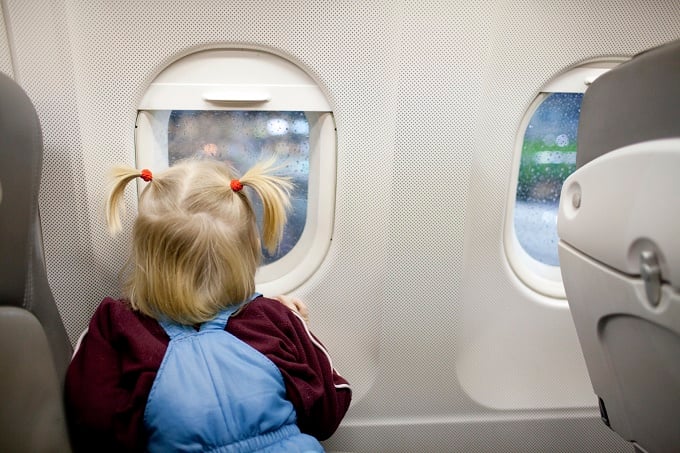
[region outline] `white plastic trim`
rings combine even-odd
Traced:
[[[628,59],[625,57],[612,57],[605,60],[600,60],[588,62],[568,70],[563,73],[558,75],[545,84],[540,91],[544,93],[584,93],[587,89],[589,85],[602,75]]]
[[[192,110],[247,109],[278,111],[331,111],[330,105],[322,91],[313,79],[292,63],[274,55],[262,52],[243,50],[206,50],[188,56],[175,62],[160,73],[150,86],[140,102],[138,110]],[[229,103],[237,103],[236,107]]]
[[[535,259],[527,253],[519,242],[514,230],[514,224],[510,224],[506,230],[505,245],[509,263],[512,269],[520,280],[535,291],[545,296],[553,298],[562,299],[566,298],[565,290],[563,285],[559,266],[553,266],[545,264]],[[513,222],[512,216],[508,221]]]
[[[610,70],[610,68],[602,68],[580,67],[571,70],[557,77],[544,86],[541,91],[549,93],[557,92],[566,93],[583,93],[591,83],[595,81],[600,76]]]
[[[272,96],[269,92],[256,90],[250,91],[246,90],[236,90],[232,89],[231,91],[222,90],[208,91],[203,93],[202,98],[209,102],[267,102],[271,100]]]
[[[680,245],[679,224],[676,211],[680,197],[680,180],[677,175],[680,164],[680,137],[644,142],[624,147],[601,156],[585,165],[569,177],[563,185],[558,220],[558,233],[561,240],[594,259],[626,274],[637,276],[640,272],[640,252],[647,247],[657,252],[663,280],[670,282],[676,289],[680,288]]]

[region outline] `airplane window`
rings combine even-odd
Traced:
[[[309,167],[309,123],[304,112],[240,111],[211,111],[175,110],[170,112],[167,128],[168,134],[168,160],[170,165],[184,158],[195,157],[222,160],[234,166],[238,174],[243,174],[258,161],[276,155],[283,167],[279,174],[290,177],[294,185],[291,199],[292,207],[279,249],[275,254],[271,255],[263,248],[263,264],[268,264],[277,260],[288,253],[298,241],[304,229],[307,215],[307,202]],[[260,226],[262,207],[258,197],[251,197]]]
[[[514,228],[519,243],[530,256],[542,263],[553,266],[559,266],[557,245],[558,241],[556,225],[560,194],[563,182],[576,169],[576,141],[581,102],[583,97],[583,93],[550,93],[540,104],[531,118],[524,134],[515,203],[514,216]]]
[[[276,253],[271,255],[263,249],[263,260],[255,278],[258,291],[273,294],[290,292],[306,281],[320,266],[331,243],[335,204],[336,148],[336,127],[331,107],[321,87],[299,67],[287,60],[269,53],[254,50],[212,49],[197,52],[178,59],[160,72],[147,88],[138,105],[135,134],[136,166],[160,171],[187,157],[198,157],[228,161],[240,175],[258,161],[276,155],[283,168],[281,173],[290,177],[294,185],[291,199],[292,207],[282,241]],[[262,208],[258,197],[251,197],[259,220]],[[137,187],[140,192],[145,186],[140,182]]]
[[[563,181],[576,169],[577,137],[581,105],[586,88],[600,76],[625,60],[625,58],[613,57],[607,60],[589,62],[558,75],[542,87],[519,125],[515,148],[513,171],[515,178],[509,192],[504,235],[504,244],[509,264],[520,281],[538,293],[552,298],[565,299],[565,293],[559,266],[557,224],[557,215]]]

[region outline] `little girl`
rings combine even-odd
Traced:
[[[148,183],[140,198],[124,300],[104,299],[97,309],[71,363],[66,377],[66,403],[74,448],[78,451],[120,451],[309,452],[324,451],[318,440],[326,439],[336,430],[349,405],[352,393],[346,380],[336,373],[326,350],[310,332],[306,323],[307,309],[301,301],[284,295],[273,301],[255,293],[254,277],[261,255],[261,241],[252,207],[242,188],[248,187],[263,200],[262,244],[270,251],[276,250],[286,219],[291,183],[274,175],[273,161],[258,164],[237,180],[226,163],[210,160],[188,160],[157,175],[130,168],[117,168],[107,206],[107,221],[113,234],[120,229],[121,200],[127,183],[139,177]]]

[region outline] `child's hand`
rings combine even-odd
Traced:
[[[293,296],[287,295],[280,295],[273,298],[301,316],[307,325],[309,325],[309,316],[308,309],[305,303],[298,298]]]

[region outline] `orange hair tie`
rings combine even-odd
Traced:
[[[145,182],[149,182],[153,180],[153,176],[151,171],[147,169],[142,169],[141,172],[140,176]]]
[[[234,179],[230,181],[230,186],[233,191],[238,192],[242,190],[243,189],[243,185],[238,179]]]

